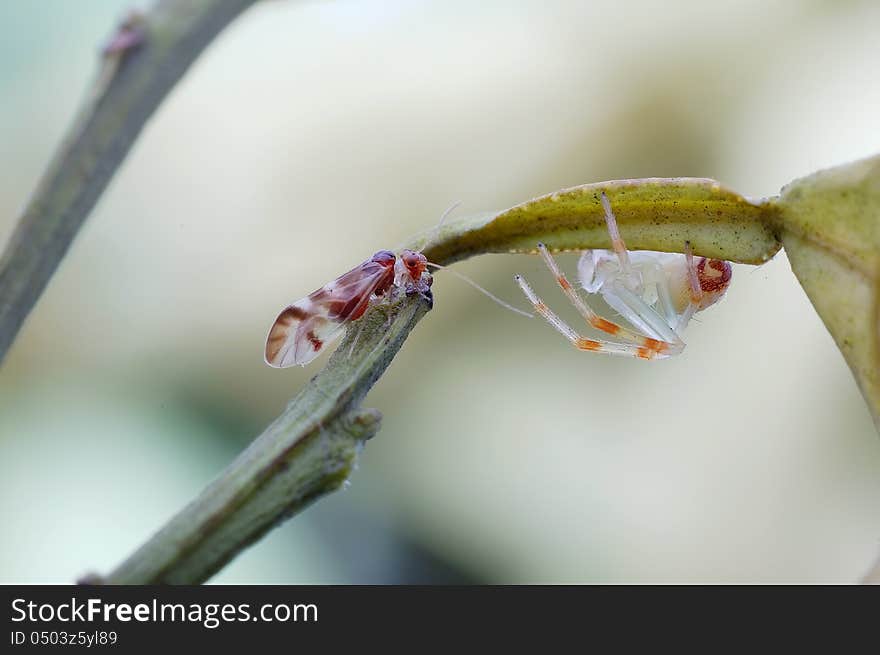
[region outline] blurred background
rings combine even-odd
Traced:
[[[246,445],[325,362],[326,355],[306,369],[272,370],[261,362],[264,334],[279,309],[369,257],[436,223],[447,206],[461,200],[457,216],[503,208],[563,187],[619,177],[710,176],[750,197],[772,195],[793,178],[880,151],[879,3],[852,1],[495,2],[378,0],[309,2],[278,0],[257,5],[239,19],[206,51],[149,123],[28,320],[0,372],[0,583],[71,582],[87,571],[108,572],[186,503]],[[366,401],[384,413],[382,432],[367,445],[349,489],[325,498],[257,543],[212,580],[227,583],[852,582],[865,573],[880,547],[880,441],[846,365],[781,255],[762,267],[737,266],[727,298],[691,323],[683,356],[654,364],[577,353],[544,323],[509,314],[448,274],[435,276],[436,304]],[[96,72],[96,52],[130,4],[129,0],[0,2],[0,241],[6,239]],[[536,257],[494,255],[455,266],[495,293],[523,306],[511,275],[522,272],[563,316],[575,318]],[[576,259],[561,260],[572,274]]]

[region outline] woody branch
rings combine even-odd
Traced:
[[[381,416],[377,410],[359,408],[361,401],[392,360],[414,326],[430,308],[420,293],[388,303],[375,304],[349,333],[331,357],[326,367],[291,401],[285,411],[196,498],[106,578],[92,576],[84,581],[117,584],[201,583],[274,526],[308,506],[319,497],[339,488],[350,476],[363,443],[378,431]]]
[[[152,10],[142,15],[132,14],[124,33],[117,33],[109,43],[98,76],[87,93],[88,99],[19,219],[0,259],[0,363],[79,230],[147,121],[191,64],[220,31],[256,0],[159,0]]]

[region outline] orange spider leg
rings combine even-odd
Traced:
[[[625,327],[601,317],[595,311],[591,309],[573,287],[544,244],[538,243],[538,249],[548,267],[554,275],[557,282],[566,296],[590,326],[598,330],[617,337],[626,342],[632,343],[640,347],[662,353],[677,344],[652,338],[638,333]],[[526,288],[531,288],[519,277],[520,286],[531,301],[532,298]]]
[[[516,275],[515,280],[537,312],[542,316],[559,332],[571,342],[574,347],[580,350],[635,357],[646,359],[664,358],[678,353],[681,349],[681,345],[660,341],[639,335],[634,335],[640,342],[632,343],[623,343],[605,340],[596,340],[583,337],[557,315],[541,300],[522,276]]]

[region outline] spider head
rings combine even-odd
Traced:
[[[732,267],[729,261],[699,257],[696,262],[697,275],[702,292],[702,298],[698,309],[703,310],[718,301],[723,296],[730,284],[732,273]]]

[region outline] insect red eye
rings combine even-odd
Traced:
[[[401,260],[403,264],[407,269],[410,275],[415,279],[419,278],[425,269],[427,260],[421,253],[409,250],[405,250],[401,255]]]

